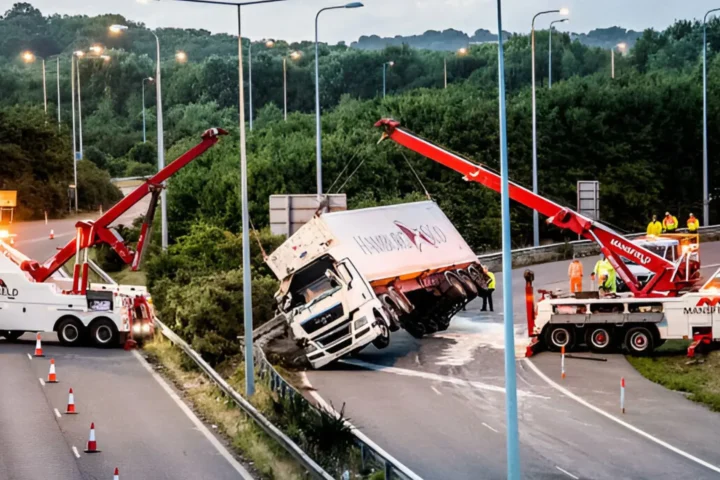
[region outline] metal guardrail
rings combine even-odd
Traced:
[[[124,177],[120,178],[112,178],[110,179],[111,183],[121,182],[124,181],[145,180],[152,177],[152,175],[147,175],[145,176]]]
[[[177,346],[197,364],[213,382],[241,408],[250,418],[304,467],[314,478],[324,480],[334,480],[331,476],[286,435],[261,414],[258,410],[229,385],[209,364],[182,339],[163,323],[155,318],[155,323],[161,330],[164,336]]]
[[[420,477],[375,445],[371,445],[368,438],[363,435],[350,423],[345,422],[352,430],[361,453],[361,465],[364,470],[369,466],[375,466],[384,471],[384,480],[422,480]],[[254,353],[255,362],[258,367],[261,380],[266,381],[269,387],[276,393],[283,398],[290,396],[301,399],[317,412],[317,407],[310,402],[298,391],[281,376],[267,359],[261,348],[255,348]],[[329,410],[328,414],[333,415],[337,413]]]
[[[589,240],[575,240],[573,241],[543,245],[536,247],[526,247],[512,250],[512,254],[533,253],[540,253],[544,251],[552,251],[562,248],[567,245],[573,246],[584,245],[591,245],[595,243]],[[697,230],[699,234],[708,233],[720,233],[720,225],[711,225],[706,227],[701,227]],[[476,256],[479,260],[488,259],[499,257],[503,254],[500,250],[495,252],[485,253]],[[640,237],[647,234],[644,232],[624,235],[625,238],[632,239]],[[677,233],[687,233],[685,229],[680,229]]]

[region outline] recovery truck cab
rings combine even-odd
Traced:
[[[88,289],[85,295],[67,293],[52,282],[36,282],[14,262],[5,255],[0,255],[0,335],[10,340],[15,340],[26,332],[56,332],[61,343],[68,345],[80,344],[88,336],[94,345],[100,347],[109,347],[125,341],[134,325],[143,325],[138,320],[135,309],[137,298],[116,291]],[[139,337],[143,333],[140,326]]]
[[[276,296],[279,308],[286,318],[296,341],[303,348],[311,365],[318,368],[372,343],[379,349],[389,345],[390,332],[403,328],[416,338],[449,328],[451,318],[478,294],[479,285],[483,285],[481,269],[476,256],[435,202],[423,202],[323,214],[317,215],[287,240],[266,260],[282,284]]]
[[[632,241],[635,244],[640,246],[673,263],[684,257],[683,253],[689,250],[692,252],[688,259],[695,261],[699,261],[698,234],[664,234],[659,236],[648,235],[637,238]],[[627,266],[629,270],[637,279],[641,285],[645,285],[653,276],[653,272],[646,268],[627,258],[622,258],[623,263]],[[625,292],[630,291],[620,277],[617,277],[618,292]]]

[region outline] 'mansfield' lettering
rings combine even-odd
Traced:
[[[651,258],[630,246],[620,242],[616,239],[612,239],[610,243],[614,246],[625,252],[633,257],[642,264],[645,265],[651,262]]]

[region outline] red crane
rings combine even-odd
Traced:
[[[214,128],[206,131],[202,134],[202,141],[147,180],[97,219],[76,222],[77,235],[42,265],[33,260],[22,261],[19,267],[31,275],[36,282],[44,282],[75,255],[76,259],[73,274],[73,292],[85,294],[88,281],[87,249],[104,242],[114,249],[126,264],[132,264],[132,269],[136,271],[139,266],[150,230],[160,192],[165,181],[218,142],[219,136],[228,134],[224,129]],[[150,205],[144,219],[136,251],[128,249],[123,239],[110,225],[148,194],[152,194]],[[84,251],[81,276],[81,257]]]
[[[674,263],[630,241],[611,229],[576,212],[549,200],[517,184],[510,182],[509,191],[512,199],[548,217],[546,221],[562,229],[568,229],[581,236],[598,244],[606,257],[633,294],[637,297],[660,297],[677,296],[681,291],[691,287],[699,280],[699,262],[691,257],[691,250],[683,251],[680,259]],[[389,119],[382,119],[374,125],[384,129],[383,139],[388,138],[401,145],[460,173],[465,181],[475,181],[500,193],[501,176],[481,165],[478,165],[421,138],[400,127],[399,122]],[[654,274],[646,284],[642,285],[621,259],[627,259],[649,270]]]

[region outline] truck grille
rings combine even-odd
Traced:
[[[328,352],[332,354],[342,350],[347,347],[351,345],[352,341],[351,337],[348,339],[343,341],[332,347],[327,349]]]
[[[317,338],[315,341],[323,347],[323,348],[346,336],[350,335],[350,322],[349,320],[339,327],[322,336]]]
[[[342,304],[338,304],[324,311],[318,315],[304,322],[302,326],[307,333],[312,333],[324,327],[335,320],[343,316],[344,312]]]

